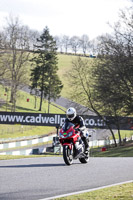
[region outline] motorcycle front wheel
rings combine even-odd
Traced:
[[[72,156],[71,151],[67,145],[65,146],[63,146],[63,157],[64,161],[67,165],[71,165],[73,162],[73,154]]]

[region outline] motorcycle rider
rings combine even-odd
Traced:
[[[85,153],[88,153],[89,149],[88,141],[86,135],[86,128],[83,118],[81,116],[77,115],[75,108],[71,107],[67,109],[66,113],[66,117],[67,117],[65,121],[65,122],[69,122],[68,121],[74,124],[75,126],[75,130],[77,126],[79,126],[78,129],[80,131],[80,135],[83,142],[84,142],[85,148]]]

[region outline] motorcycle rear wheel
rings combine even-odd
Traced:
[[[71,165],[73,162],[73,154],[72,156],[71,151],[67,145],[65,146],[63,146],[63,155],[64,161],[67,165]]]

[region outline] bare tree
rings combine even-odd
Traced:
[[[67,54],[68,48],[70,45],[70,40],[69,36],[65,35],[64,35],[62,40],[63,46],[65,50],[65,54],[66,52]]]
[[[3,80],[3,76],[5,75],[8,70],[6,63],[5,54],[6,50],[5,52],[5,46],[4,48],[5,44],[5,41],[4,43],[5,39],[5,34],[4,36],[3,32],[0,32],[0,79]]]
[[[70,43],[71,47],[75,54],[75,56],[78,50],[79,50],[80,44],[80,40],[78,36],[74,36],[70,38]]]
[[[8,49],[5,55],[4,54],[4,59],[5,59],[3,64],[5,63],[8,70],[4,78],[9,80],[7,81],[9,82],[10,80],[11,89],[11,93],[10,102],[12,103],[12,107],[11,111],[15,111],[16,107],[16,98],[18,87],[22,86],[23,84],[27,83],[27,73],[28,71],[26,65],[28,61],[29,55],[30,54],[24,50],[28,50],[30,46],[29,40],[29,36],[30,36],[28,27],[26,26],[21,25],[21,24],[18,18],[15,18],[11,16],[10,15],[8,19],[7,17],[7,27],[4,28],[5,40],[5,45],[6,49]]]
[[[84,34],[84,35],[81,36],[80,42],[80,46],[82,49],[84,55],[86,55],[87,51],[88,50],[90,45],[89,38],[88,36]]]
[[[85,106],[90,110],[92,111],[104,121],[105,121],[104,115],[100,111],[99,106],[97,103],[97,99],[94,99],[94,92],[96,92],[92,90],[93,79],[91,75],[91,70],[92,72],[93,65],[88,62],[88,60],[84,60],[79,57],[77,59],[73,60],[72,64],[72,68],[70,72],[68,73],[67,77],[69,78],[70,90],[70,96],[73,101],[80,103],[80,104]],[[114,140],[115,146],[117,146],[113,130],[111,128],[110,124],[108,124],[108,127],[111,133]]]
[[[60,36],[54,36],[54,40],[55,38],[57,48],[60,50],[60,53],[64,52],[63,51],[63,47],[62,36],[58,37]]]
[[[29,47],[31,50],[35,50],[35,46],[37,43],[36,37],[37,38],[39,38],[39,34],[40,35],[38,31],[30,30],[29,31]]]

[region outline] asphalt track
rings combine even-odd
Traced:
[[[36,200],[48,198],[59,195],[91,189],[118,183],[133,180],[133,158],[90,158],[90,162],[86,164],[81,164],[78,160],[74,160],[73,165],[69,166],[65,165],[62,157],[42,157],[40,158],[30,158],[24,159],[6,160],[0,161],[0,200]]]

